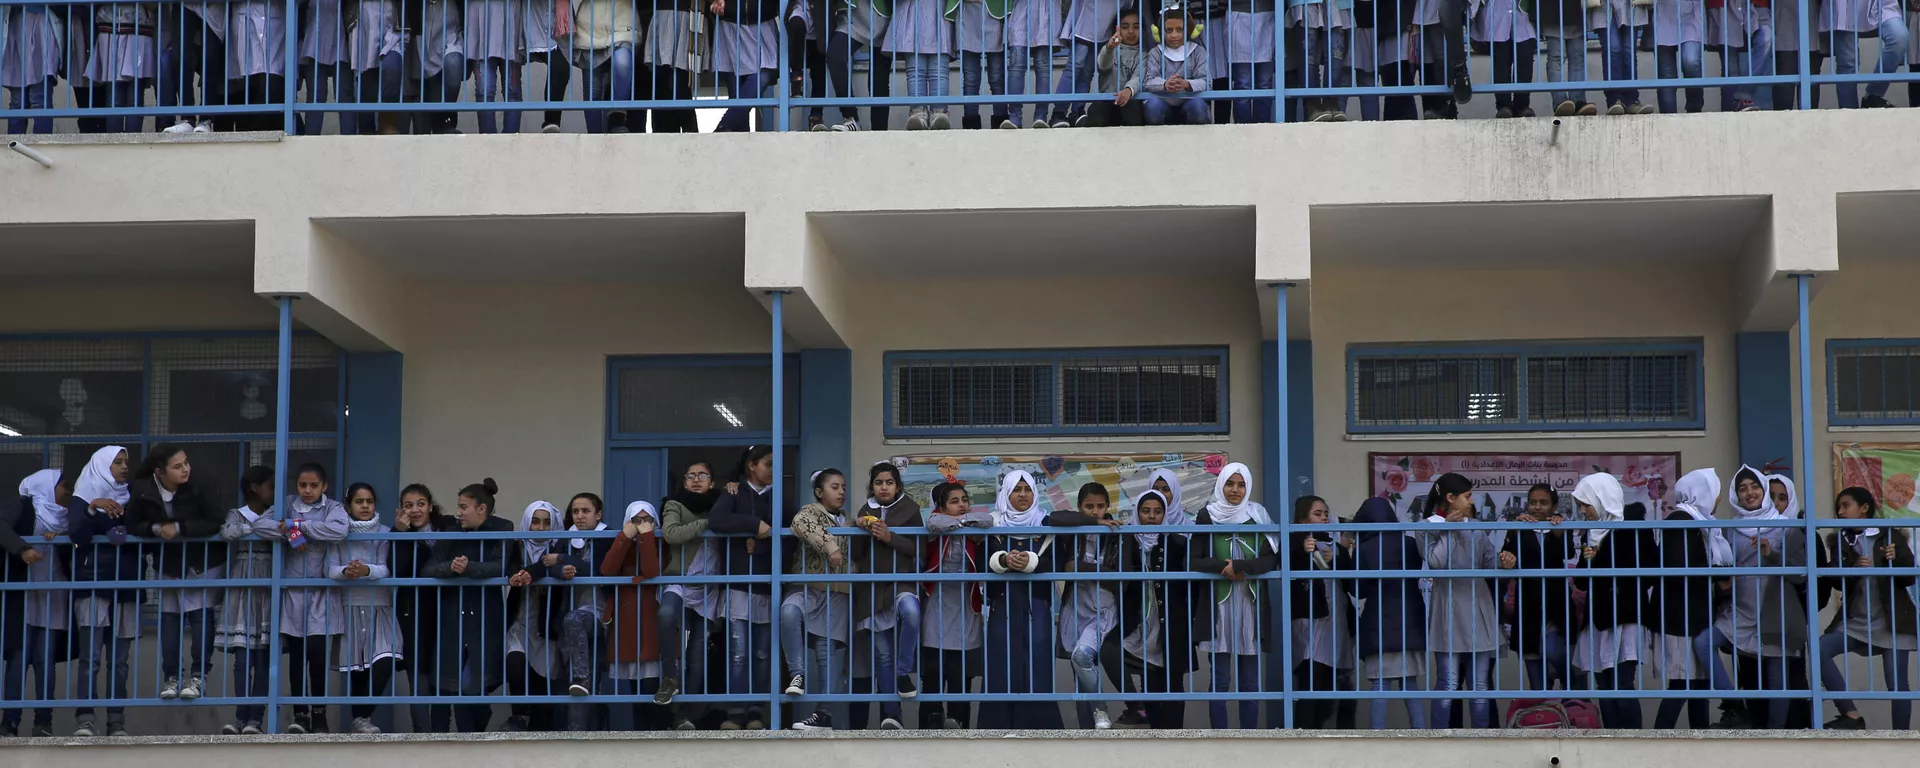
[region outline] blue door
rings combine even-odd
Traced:
[[[609,526],[622,515],[629,502],[642,500],[656,503],[666,495],[667,450],[663,448],[609,448],[607,456],[604,492]]]

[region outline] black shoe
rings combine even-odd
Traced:
[[[830,731],[834,729],[830,715],[823,711],[817,711],[793,725],[795,729],[805,731]]]
[[[1866,730],[1866,725],[1864,719],[1860,717],[1850,717],[1843,714],[1825,723],[1824,727],[1829,730]]]
[[[1450,83],[1455,102],[1463,104],[1471,101],[1473,95],[1469,68],[1463,63],[1453,67],[1451,72]]]
[[[1720,707],[1722,717],[1712,725],[1713,729],[1751,729],[1753,725],[1752,721],[1744,707],[1737,704],[1722,703]]]
[[[1870,109],[1883,108],[1891,108],[1895,106],[1889,101],[1883,97],[1871,95],[1866,95],[1861,102],[1861,107]]]
[[[310,716],[306,713],[297,713],[292,717],[291,721],[286,727],[286,733],[291,734],[305,734],[312,731],[312,722]]]
[[[654,703],[658,706],[670,706],[679,690],[679,683],[676,677],[667,676],[662,679],[659,687],[654,696]]]
[[[917,685],[911,675],[899,675],[897,681],[897,691],[900,698],[905,699],[912,699],[916,697],[918,693]]]
[[[36,738],[51,738],[53,735],[50,725],[46,725],[36,724],[33,728],[32,735]]]
[[[1138,729],[1151,727],[1145,712],[1130,708],[1123,711],[1122,715],[1114,724],[1114,728],[1125,729]]]
[[[798,696],[805,695],[805,682],[804,675],[796,674],[791,677],[789,682],[784,691],[785,694],[791,696]]]
[[[965,115],[962,119],[962,129],[965,130],[979,129],[983,128],[980,116],[976,115]]]
[[[530,717],[523,715],[516,715],[511,717],[503,723],[497,732],[523,732],[529,730],[530,726]]]

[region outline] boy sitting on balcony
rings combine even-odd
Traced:
[[[1200,125],[1210,122],[1205,102],[1197,95],[1207,90],[1211,81],[1206,50],[1201,44],[1186,40],[1187,17],[1184,8],[1174,2],[1163,9],[1161,23],[1161,45],[1145,57],[1141,75],[1146,92],[1141,96],[1147,125],[1185,124]]]

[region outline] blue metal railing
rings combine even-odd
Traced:
[[[1172,23],[1154,0],[740,0],[731,7],[708,0],[246,0],[51,4],[34,0],[0,0],[0,56],[8,99],[0,108],[12,134],[66,130],[97,132],[256,130],[324,134],[330,112],[342,133],[520,131],[524,112],[545,113],[535,127],[577,131],[576,112],[590,132],[646,131],[683,133],[703,128],[687,109],[728,109],[717,129],[743,132],[758,111],[760,131],[862,126],[855,108],[870,108],[866,128],[1078,124],[1081,119],[1127,125],[1145,117],[1115,104],[1127,60],[1164,61],[1156,47]],[[1908,71],[1906,6],[1873,17],[1799,3],[1793,40],[1773,40],[1773,21],[1748,0],[1656,0],[1649,6],[1619,1],[1593,10],[1573,0],[1458,2],[1411,0],[1289,0],[1198,0],[1174,14],[1206,51],[1205,92],[1159,91],[1147,80],[1127,101],[1173,107],[1188,96],[1208,104],[1210,121],[1255,122],[1346,119],[1353,96],[1364,120],[1454,117],[1452,69],[1466,66],[1473,94],[1495,96],[1497,115],[1580,113],[1592,91],[1604,92],[1596,112],[1653,110],[1638,89],[1657,89],[1658,111],[1679,112],[1681,89],[1722,88],[1722,109],[1815,107],[1819,87],[1835,86],[1841,107],[1861,104],[1858,87],[1868,85],[1868,106],[1888,105],[1886,85],[1915,80]],[[1548,48],[1564,38],[1582,54],[1552,67]],[[1129,9],[1139,17],[1138,44],[1128,44],[1118,18]],[[1862,64],[1862,37],[1883,40],[1885,54]],[[1102,72],[1101,53],[1111,47],[1124,63]],[[1544,110],[1519,97],[1557,93]],[[1468,43],[1491,47],[1492,59],[1471,58]],[[1687,112],[1704,107],[1700,94],[1688,93]],[[1816,71],[1829,57],[1836,61],[1832,75]],[[1450,29],[1450,18],[1464,19],[1467,33]]]

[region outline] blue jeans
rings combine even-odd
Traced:
[[[1092,93],[1096,63],[1096,51],[1094,43],[1076,38],[1071,41],[1069,53],[1069,66],[1061,72],[1055,92],[1065,94],[1076,93],[1081,94]],[[1085,114],[1087,103],[1066,104],[1057,102],[1051,111],[1053,121],[1067,120]]]
[[[1523,659],[1529,688],[1545,691],[1550,689],[1552,681],[1559,681],[1563,688],[1567,688],[1567,650],[1563,635],[1556,629],[1547,626],[1541,633],[1540,659]]]
[[[404,68],[403,55],[399,52],[391,52],[382,56],[376,68],[371,68],[358,73],[358,98],[361,103],[397,103],[403,101],[402,82]],[[378,127],[374,112],[360,112],[355,119],[359,133],[370,134],[377,132]]]
[[[1728,48],[1722,52],[1723,66],[1727,77],[1770,76],[1774,74],[1773,28],[1769,25],[1748,32],[1746,49]],[[1751,106],[1763,111],[1773,109],[1772,87],[1744,85],[1722,90],[1722,111],[1735,111]]]
[[[1616,81],[1636,79],[1637,56],[1634,43],[1633,27],[1625,25],[1615,25],[1608,28],[1603,37],[1603,59],[1606,63],[1607,79]],[[1639,101],[1638,89],[1607,89],[1604,93],[1609,103],[1633,104]]]
[[[588,86],[593,100],[634,100],[635,58],[632,47],[623,45],[614,48],[609,59],[601,65],[586,73]],[[590,110],[584,115],[589,133],[605,133],[627,124],[624,111]],[[724,75],[719,77],[723,84],[731,84],[731,79]],[[645,126],[627,126],[632,130],[640,130]],[[731,118],[735,110],[728,110],[727,117]],[[743,116],[739,119],[745,124],[744,110],[740,110]]]
[[[1679,46],[1659,46],[1656,51],[1657,78],[1664,80],[1681,77],[1698,79],[1703,74],[1703,46],[1699,43],[1685,43]],[[1656,93],[1660,112],[1669,114],[1677,111],[1676,88],[1662,88]],[[1702,111],[1704,107],[1704,88],[1690,86],[1686,91],[1686,112],[1693,113]]]
[[[1545,82],[1582,82],[1588,80],[1588,61],[1585,36],[1564,37],[1542,36],[1542,42],[1546,52]],[[1563,101],[1586,102],[1586,91],[1552,91],[1551,96],[1556,105]]]
[[[95,698],[95,683],[103,669],[109,672],[107,698],[124,699],[129,696],[128,679],[132,661],[134,638],[115,638],[115,627],[76,627],[74,631],[83,637],[83,667],[81,689],[86,698]],[[106,708],[94,707],[91,718],[97,721],[104,715],[106,727],[110,730],[125,725],[124,707],[112,706]],[[76,717],[83,720],[89,719],[76,710]],[[103,657],[103,652],[112,655]]]
[[[474,63],[475,93],[476,101],[484,103],[501,101],[514,102],[522,101],[522,82],[523,66],[520,62],[497,58],[489,58]],[[501,132],[496,120],[497,114],[490,109],[478,112],[479,133],[492,134]],[[509,111],[504,114],[504,133],[520,133],[522,117],[520,111]],[[617,49],[616,55],[626,50],[631,67],[631,49]],[[629,76],[627,92],[631,93],[631,80]]]
[[[344,64],[319,65],[306,58],[300,64],[298,78],[299,86],[306,90],[310,103],[323,103],[322,93],[330,86],[336,103],[349,104],[356,102],[355,88],[357,79]],[[320,135],[324,132],[325,113],[313,112],[300,116],[298,126],[300,135]],[[340,126],[340,136],[357,134],[357,121],[354,113],[337,113]]]
[[[1259,63],[1230,63],[1230,82],[1233,90],[1260,89],[1273,89],[1275,84],[1275,66],[1273,62]],[[1232,102],[1233,121],[1237,124],[1274,122],[1273,101],[1270,96],[1256,99],[1237,99]],[[1149,117],[1149,124],[1155,124]]]
[[[1053,65],[1053,49],[1049,47],[1022,48],[1009,46],[1006,53],[1008,68],[1008,94],[1017,96],[1025,93],[1028,71],[1032,69],[1034,93],[1040,95],[1049,94],[1051,85],[1050,79]],[[1020,125],[1025,106],[1017,103],[1010,107],[1010,118],[1016,125]],[[1045,104],[1035,104],[1033,111],[1035,121],[1044,120],[1048,111]]]
[[[907,83],[909,96],[942,96],[948,94],[949,84],[949,58],[944,54],[910,54],[907,61]],[[921,107],[919,108],[942,112],[948,111],[945,106]]]
[[[11,702],[25,702],[27,692],[30,688],[37,699],[44,701],[55,699],[55,685],[54,664],[47,660],[52,651],[50,644],[50,630],[39,627],[29,627],[23,638],[10,635],[7,641],[9,648],[4,660],[4,681],[0,685],[0,699]],[[5,735],[10,736],[16,733],[23,714],[19,709],[8,709],[0,719],[6,726]],[[52,708],[41,708],[33,713],[33,725],[51,729]]]
[[[264,700],[267,695],[270,681],[269,670],[270,657],[269,648],[236,649],[229,652],[232,663],[232,680],[230,684],[235,695],[258,699],[261,703],[235,705],[236,721],[240,724],[263,721],[265,714]],[[415,718],[416,730],[424,728],[428,718],[423,714]],[[425,713],[425,705],[413,705],[416,712]],[[423,693],[416,686],[414,693],[419,696]]]
[[[769,69],[745,74],[719,73],[716,76],[730,98],[759,98],[767,86],[777,82],[777,71]],[[750,108],[736,107],[726,110],[715,132],[748,132]],[[760,130],[771,131],[774,127],[763,119]]]
[[[894,600],[895,628],[874,633],[873,644],[876,657],[875,676],[881,691],[889,690],[883,686],[895,683],[900,676],[910,676],[916,673],[921,635],[921,606],[918,596],[908,593],[896,593]],[[897,700],[889,700],[881,703],[882,717],[901,718],[901,706]]]
[[[441,72],[424,79],[422,86],[422,101],[438,103],[458,103],[466,76],[466,60],[463,54],[448,53],[443,56]],[[454,130],[457,123],[457,112],[434,112],[428,120],[435,133],[444,133]]]
[[[678,678],[682,690],[696,694],[703,693],[706,687],[707,669],[708,621],[697,614],[691,616],[690,638],[682,636],[681,631],[688,618],[684,600],[679,594],[661,591],[658,620],[663,677]],[[691,666],[697,671],[692,675],[686,675],[682,656],[692,656]]]
[[[156,98],[159,106],[191,106],[193,102],[193,77],[196,72],[201,77],[202,103],[209,106],[224,104],[227,86],[225,46],[220,35],[212,33],[196,10],[190,8],[184,13],[178,10],[161,13],[160,24],[163,30],[177,20],[181,27],[174,34],[161,36],[173,38],[159,50]],[[167,128],[167,118],[159,118],[155,128]],[[180,114],[175,120],[192,119]]]
[[[170,678],[204,677],[210,674],[209,666],[213,642],[213,625],[207,621],[206,610],[179,613],[162,613],[160,617],[161,663],[163,675]],[[190,630],[193,644],[192,664],[182,673],[182,643]]]
[[[994,95],[1006,94],[1006,57],[1004,52],[992,53],[961,52],[962,94],[971,96],[980,94],[982,62],[983,56],[987,85]],[[963,115],[971,117],[979,115],[979,104],[968,104],[963,107]],[[1009,114],[1012,109],[1009,105],[1001,105],[995,117]]]
[[[782,604],[780,628],[782,640],[782,653],[789,673],[806,675],[808,694],[840,694],[848,692],[851,678],[849,647],[846,643],[805,632],[805,613],[798,605]],[[838,727],[848,728],[847,704],[822,704],[815,705],[811,711],[824,712],[836,719]]]
[[[1076,692],[1086,694],[1096,694],[1102,691],[1102,676],[1099,661],[1099,649],[1077,644],[1070,656],[1070,662],[1076,682]],[[1085,700],[1075,702],[1081,728],[1092,728],[1093,710],[1106,708],[1106,702],[1094,700]]]
[[[1214,653],[1211,666],[1212,692],[1224,692],[1257,693],[1260,689],[1259,656],[1224,653]],[[1258,702],[1251,698],[1238,700],[1239,729],[1258,729]],[[1215,729],[1229,729],[1227,701],[1215,699],[1209,702],[1210,725]]]
[[[43,84],[8,89],[7,108],[11,110],[48,108],[49,97],[57,83],[56,78],[49,77]],[[53,133],[53,118],[48,117],[31,118],[31,127],[35,133]],[[20,135],[28,132],[29,118],[11,118],[7,120],[8,133]]]
[[[1428,727],[1428,706],[1418,700],[1402,699],[1408,717],[1410,729],[1423,730]],[[1411,690],[1418,686],[1414,677],[1405,678],[1378,678],[1370,680],[1370,690],[1377,692]],[[1374,729],[1383,729],[1387,728],[1388,706],[1392,700],[1385,698],[1374,698],[1370,705],[1371,724]]]
[[[764,692],[770,680],[771,668],[770,652],[772,627],[763,624],[757,625],[745,620],[727,620],[727,647],[729,667],[727,679],[727,693],[738,698],[729,704],[728,716],[737,723],[743,724],[752,718],[751,714],[763,712],[759,705],[746,703],[747,695]]]
[[[1147,125],[1167,125],[1172,124],[1201,125],[1209,123],[1206,103],[1198,98],[1189,97],[1177,102],[1171,101],[1160,95],[1149,92],[1141,95]]]
[[[1876,29],[1879,39],[1879,55],[1874,74],[1897,73],[1904,61],[1908,47],[1909,30],[1902,14],[1896,14],[1880,22]],[[1836,75],[1857,74],[1858,34],[1835,31],[1831,37]],[[1859,104],[1857,85],[1849,83],[1836,84],[1840,108],[1857,108]],[[1867,83],[1866,91],[1869,96],[1884,98],[1891,84],[1886,82]],[[1910,707],[1911,702],[1897,702],[1895,706],[1904,703]]]
[[[1913,652],[1876,647],[1847,635],[1843,629],[1837,629],[1822,636],[1819,640],[1822,688],[1826,690],[1845,690],[1850,686],[1834,659],[1850,651],[1865,656],[1880,655],[1888,690],[1903,692],[1912,690],[1908,680]],[[1907,730],[1911,721],[1913,702],[1909,697],[1891,700],[1892,726],[1897,730]],[[1838,711],[1843,714],[1857,709],[1853,700],[1835,697],[1832,701]]]
[[[1431,690],[1449,692],[1467,690],[1478,692],[1490,690],[1490,674],[1495,652],[1457,653],[1436,653],[1432,654],[1436,667],[1429,680]],[[1486,698],[1469,699],[1469,727],[1483,729],[1492,727],[1492,701]],[[1450,721],[1454,700],[1450,697],[1430,701],[1431,726],[1444,729]]]
[[[1737,688],[1718,652],[1723,648],[1731,650],[1732,646],[1726,635],[1716,628],[1710,628],[1693,638],[1692,645],[1697,661],[1707,666],[1709,673],[1709,680],[1713,690],[1731,691]]]

